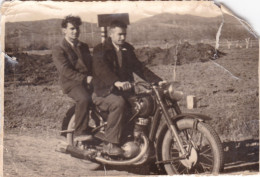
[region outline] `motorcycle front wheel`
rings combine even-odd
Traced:
[[[187,157],[183,158],[175,138],[173,138],[170,131],[167,131],[162,144],[162,160],[165,161],[164,167],[168,175],[179,174],[217,174],[222,170],[223,166],[223,151],[222,144],[216,132],[209,125],[202,122],[198,122],[197,126],[194,127],[194,119],[182,119],[176,122],[179,136],[182,142],[183,146],[189,153]]]

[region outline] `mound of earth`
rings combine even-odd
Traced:
[[[215,57],[219,57],[225,55],[224,53],[217,50],[217,52],[214,47],[208,44],[200,43],[193,45],[192,45],[187,42],[183,44],[179,46],[178,45],[177,63],[180,64],[195,62],[202,61],[200,62],[205,62],[211,60],[209,59],[214,59],[214,55],[216,54],[217,56]]]
[[[44,84],[51,85],[57,82],[58,74],[56,69],[53,63],[51,54],[43,55],[32,54],[22,53],[16,53],[14,56],[17,58],[18,64],[11,64],[10,62],[6,62],[5,73],[5,84],[12,83],[14,82],[19,85],[40,85]],[[158,47],[153,48],[147,47],[140,48],[135,51],[138,58],[143,64],[152,66],[159,65],[171,65],[175,64],[180,65],[189,63],[204,62],[208,61],[213,58],[215,52],[215,48],[208,44],[199,43],[194,45],[192,45],[187,42],[165,49]],[[218,57],[225,54],[217,50]],[[175,54],[177,49],[177,55]]]
[[[136,49],[135,52],[138,59],[145,64],[151,64],[151,63],[155,64],[159,64],[161,59],[165,58],[167,54],[164,49],[162,49],[159,47],[152,48],[148,47],[144,47],[142,48]]]
[[[154,48],[144,47],[145,48],[136,49],[136,53],[137,57],[142,59],[141,61],[145,63],[146,64],[154,65],[163,64],[165,65],[174,64],[177,57],[176,65],[180,65],[189,63],[200,62],[204,62],[209,61],[209,60],[214,58],[214,54],[217,54],[217,58],[224,55],[224,53],[219,51],[216,52],[215,48],[208,44],[199,43],[194,45],[192,45],[186,41],[185,43],[176,45],[171,47],[167,49],[162,49],[158,47]]]
[[[51,85],[55,82],[57,82],[57,71],[52,60],[52,58],[51,54],[45,55],[33,55],[25,53],[18,53],[14,55],[17,59],[17,64],[12,63],[5,61],[5,84],[12,83],[14,82],[19,85],[40,85],[44,84]],[[10,77],[7,76],[12,76]]]

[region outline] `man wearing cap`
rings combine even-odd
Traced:
[[[143,79],[149,82],[160,82],[162,79],[156,75],[147,68],[143,66],[141,62],[137,58],[134,52],[134,47],[125,41],[126,40],[127,28],[126,24],[120,21],[112,21],[109,27],[109,37],[105,41],[94,48],[93,57],[93,80],[94,92],[92,97],[94,102],[101,110],[109,112],[108,116],[107,125],[105,132],[105,139],[106,143],[103,148],[106,153],[110,155],[119,155],[123,153],[121,148],[119,147],[120,139],[122,134],[124,114],[126,105],[125,98],[119,90],[123,90],[125,92],[131,92],[131,86],[130,82],[134,82],[133,72]]]

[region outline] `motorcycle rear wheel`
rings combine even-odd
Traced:
[[[168,175],[179,174],[217,174],[222,170],[223,166],[223,151],[222,144],[216,132],[209,125],[199,121],[195,129],[194,128],[194,119],[183,119],[178,121],[177,120],[177,125],[178,133],[181,139],[185,149],[188,151],[188,141],[192,143],[189,157],[184,160],[179,160],[173,161],[170,163],[163,164]],[[164,161],[173,159],[181,156],[180,150],[174,137],[173,139],[171,133],[168,129],[162,144],[162,160]]]
[[[95,162],[91,160],[88,160],[84,159],[83,161],[87,164],[87,168],[90,170],[95,170],[99,168],[100,166],[100,164]],[[67,139],[67,143],[72,146],[76,147],[80,149],[82,149],[82,147],[81,147],[76,143],[74,142],[74,138],[73,133],[67,133],[66,137]],[[74,129],[75,123],[75,114],[73,114],[70,119],[69,123],[68,124],[67,130],[71,130]]]
[[[73,130],[75,125],[75,114],[73,114],[68,124],[67,130]],[[74,146],[74,140],[73,133],[67,133],[66,139],[67,137],[67,143],[70,145]]]

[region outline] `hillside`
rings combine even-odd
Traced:
[[[142,40],[165,40],[169,41],[174,40],[190,40],[199,41],[203,39],[215,40],[216,34],[219,27],[222,21],[222,16],[212,18],[208,18],[189,15],[182,15],[165,13],[158,15],[152,17],[141,20],[131,25],[129,29],[130,35],[133,36],[132,41],[135,42]],[[225,22],[222,30],[221,39],[236,40],[243,40],[247,37],[252,37],[244,28],[234,17],[227,15],[224,16]],[[134,33],[138,35],[133,35]]]
[[[194,41],[209,40],[214,40],[218,29],[222,21],[222,17],[207,18],[189,15],[183,15],[164,13],[141,20],[131,24],[128,29],[128,41],[134,44],[143,44],[143,45],[152,43],[163,44],[167,41],[174,43],[178,42],[180,40]],[[6,51],[23,50],[38,50],[49,49],[61,39],[62,35],[60,27],[61,19],[49,19],[51,20],[34,21],[26,22],[6,23]],[[222,40],[226,39],[231,40],[243,40],[248,37],[252,37],[237,20],[230,16],[225,15],[225,22],[220,39]],[[81,31],[81,40],[87,42],[92,47],[100,42],[100,30],[95,23],[82,22]]]
[[[60,26],[62,19],[49,19],[51,20],[31,21],[11,23],[6,23],[5,31],[6,31],[5,39],[6,49],[7,51],[15,49],[22,50],[38,50],[49,49],[55,44],[60,41],[63,35],[62,34],[61,26]],[[87,41],[89,44],[93,43],[97,44],[100,40],[100,34],[99,29],[96,24],[88,23],[84,21],[80,29],[81,33],[80,39],[83,41]]]

